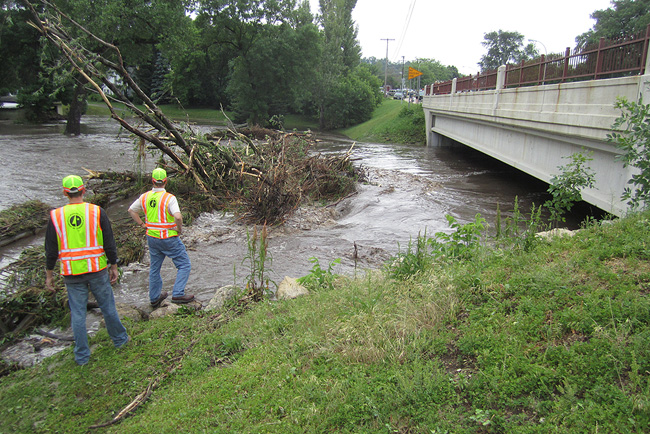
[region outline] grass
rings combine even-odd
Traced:
[[[392,432],[405,433],[641,433],[650,430],[650,213],[620,219],[609,225],[594,225],[573,236],[537,242],[528,249],[480,246],[462,261],[438,256],[428,267],[398,281],[382,271],[370,271],[353,278],[338,277],[331,290],[320,290],[297,300],[258,303],[241,315],[183,315],[126,325],[133,340],[128,348],[115,352],[104,330],[91,340],[94,349],[89,366],[76,367],[70,349],[48,359],[40,365],[0,378],[0,432],[88,432],[88,426],[109,421],[157,378],[161,381],[146,403],[117,425],[95,431],[113,433],[172,432],[251,433]]]
[[[356,141],[365,141],[403,143],[423,143],[426,139],[424,132],[424,120],[420,105],[410,105],[411,111],[406,115],[400,113],[409,107],[408,103],[390,99],[385,99],[381,105],[376,109],[371,120],[358,125],[336,131]],[[162,111],[176,121],[188,121],[204,124],[225,125],[226,121],[224,114],[219,110],[203,108],[182,109],[175,105],[161,105]],[[308,116],[294,115],[283,116],[285,130],[289,131],[295,129],[300,131],[313,130],[318,130],[318,122]],[[92,102],[88,105],[87,115],[109,116],[109,111],[102,103]],[[119,112],[125,110],[122,104],[115,104]],[[226,115],[232,118],[232,113],[226,112]]]
[[[424,115],[420,105],[414,104],[409,105],[407,102],[389,99],[385,99],[379,107],[374,112],[372,118],[368,121],[352,127],[340,130],[338,131],[356,141],[404,143],[423,143],[426,141],[424,120]]]
[[[182,108],[177,105],[169,104],[160,106],[164,113],[175,121],[184,122],[190,121],[196,123],[207,125],[227,125],[226,116],[232,119],[233,115],[230,111],[224,113],[220,110],[209,108]],[[310,118],[305,116],[295,115],[284,115],[284,126],[286,130],[291,130],[296,129],[302,131],[310,129],[315,130],[318,126],[317,122]],[[86,114],[100,116],[110,116],[108,108],[102,103],[96,102],[89,102]],[[126,109],[122,103],[114,103],[119,113],[125,113]],[[144,106],[138,106],[142,109]]]

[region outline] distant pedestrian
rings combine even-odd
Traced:
[[[166,171],[161,168],[153,169],[152,177],[153,188],[133,202],[128,211],[135,222],[146,230],[150,257],[149,288],[150,305],[156,309],[168,296],[167,292],[162,291],[163,282],[160,274],[161,266],[166,256],[171,258],[177,270],[177,274],[172,293],[172,303],[188,303],[194,299],[194,295],[185,294],[185,287],[188,280],[191,268],[190,260],[185,247],[179,236],[182,232],[183,226],[183,218],[176,197],[166,191],[167,177]],[[140,218],[140,213],[144,213],[145,222]]]
[[[66,287],[71,315],[71,324],[75,340],[74,355],[77,365],[84,365],[88,363],[91,354],[87,338],[86,319],[88,292],[92,292],[102,312],[108,333],[115,347],[119,348],[126,344],[130,339],[125,328],[122,324],[116,309],[113,291],[111,285],[118,281],[117,250],[111,225],[106,211],[100,207],[83,201],[85,190],[81,176],[69,175],[62,180],[64,195],[69,199],[69,204],[51,211],[45,237],[46,267],[46,288],[51,291],[55,291],[53,284],[53,271],[58,258]]]

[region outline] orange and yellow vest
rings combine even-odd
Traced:
[[[92,272],[97,272],[107,267],[107,258],[104,251],[103,242],[103,233],[100,226],[100,209],[97,205],[86,203],[79,204],[69,204],[51,211],[51,218],[57,233],[61,274],[65,276],[82,274]]]
[[[174,195],[163,191],[158,192],[150,191],[141,195],[141,205],[145,213],[145,217],[147,230],[147,235],[157,238],[164,239],[178,235],[178,231],[170,229],[177,227],[173,216],[168,211],[169,202]]]

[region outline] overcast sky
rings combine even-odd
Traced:
[[[382,59],[386,57],[387,43],[384,39],[395,39],[388,42],[388,57],[391,62],[401,62],[404,55],[406,61],[414,61],[418,58],[438,59],[442,64],[456,66],[462,74],[475,74],[479,69],[477,64],[486,51],[482,44],[485,33],[498,30],[519,32],[526,38],[538,40],[542,44],[536,44],[540,53],[544,53],[544,45],[548,53],[564,52],[567,47],[575,47],[575,37],[592,28],[595,21],[589,17],[596,10],[608,9],[612,4],[609,0],[410,0],[358,0],[352,16],[359,28],[358,38],[361,44],[363,57],[376,57]],[[319,12],[318,0],[309,0],[313,12]]]

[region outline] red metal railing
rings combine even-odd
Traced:
[[[552,54],[528,61],[523,61],[519,64],[506,64],[505,88],[509,88],[543,84],[617,77],[644,73],[650,38],[650,23],[645,31],[631,37],[612,41],[601,38],[598,44],[593,44],[581,50],[572,50],[568,47],[564,54]],[[456,79],[456,92],[474,91],[495,89],[497,84],[497,70],[493,70]],[[426,86],[424,95],[438,95],[452,93],[452,80]]]

